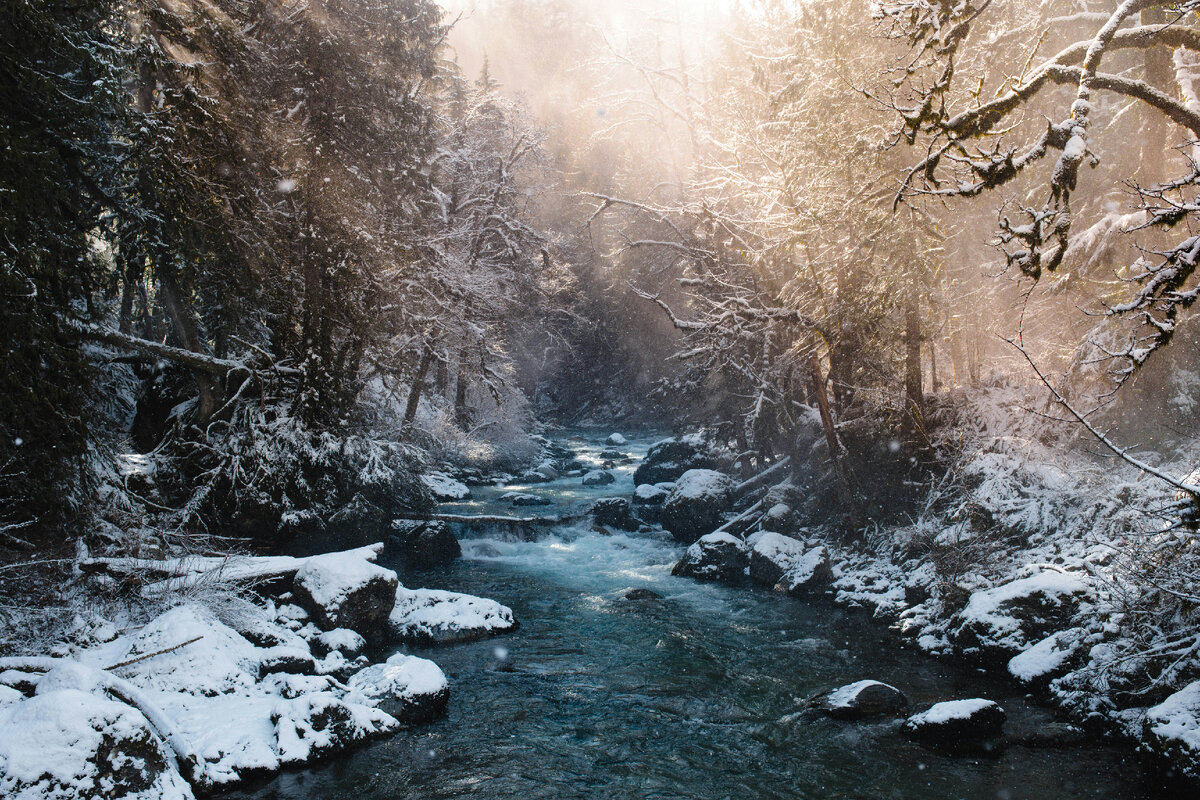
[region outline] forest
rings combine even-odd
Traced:
[[[1200,325],[1200,0],[0,0],[0,645],[0,796],[36,800],[81,798],[616,797],[1181,797],[1200,790]]]

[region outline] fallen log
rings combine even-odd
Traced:
[[[82,572],[94,574],[105,574],[124,579],[152,580],[140,589],[144,597],[160,596],[165,593],[193,587],[205,581],[248,583],[292,577],[311,557],[273,556],[256,557],[231,555],[222,557],[192,556],[164,560],[128,558],[89,558],[78,562]],[[368,546],[340,552],[355,555],[369,561],[375,561],[383,550],[384,544],[376,543]]]
[[[423,514],[401,515],[398,519],[414,521],[440,521],[450,523],[475,524],[497,524],[556,525],[567,524],[579,520],[581,516],[529,517],[520,517],[500,515],[465,515],[441,513]]]
[[[735,496],[740,497],[748,492],[769,484],[773,480],[784,475],[790,462],[790,457],[784,457],[756,475],[739,484],[734,490]]]

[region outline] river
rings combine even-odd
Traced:
[[[850,723],[795,715],[797,699],[864,677],[886,681],[905,690],[916,709],[942,699],[984,696],[1000,701],[1009,712],[1008,730],[1036,729],[1051,717],[1007,681],[905,649],[897,637],[862,611],[843,611],[825,599],[795,600],[763,590],[720,587],[669,576],[682,549],[663,534],[602,535],[582,525],[552,528],[535,542],[464,535],[464,558],[445,568],[416,572],[396,566],[405,585],[444,588],[492,597],[512,607],[522,626],[511,636],[463,645],[411,651],[441,664],[452,685],[448,716],[312,769],[286,773],[236,797],[270,799],[362,800],[460,798],[712,798],[869,798],[1027,800],[1082,798],[1149,799],[1137,761],[1127,750],[1093,743],[1057,748],[1012,746],[988,758],[935,755],[899,735],[898,722]],[[554,515],[601,496],[631,494],[633,465],[616,468],[617,483],[597,489],[581,487],[578,477],[520,489],[554,498],[554,505],[534,510]],[[496,500],[505,488],[477,490],[472,501],[448,509],[468,513],[511,511]],[[566,443],[594,460],[600,438],[575,436]],[[626,591],[641,587],[659,593],[662,600],[625,600]],[[622,450],[640,457],[650,440],[631,438]]]

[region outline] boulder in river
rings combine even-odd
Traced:
[[[735,584],[743,581],[748,564],[748,549],[743,541],[727,533],[712,533],[700,538],[688,548],[683,557],[672,569],[672,575],[693,578],[700,580]]]
[[[606,470],[592,470],[585,474],[582,479],[582,484],[586,486],[601,486],[611,484],[615,482],[615,476],[610,472]]]
[[[623,446],[627,444],[627,439],[621,434],[615,432],[605,439],[605,444],[613,446]]]
[[[402,587],[396,591],[394,607],[389,618],[391,634],[399,641],[418,645],[455,643],[475,640],[516,630],[518,624],[510,608],[490,599],[446,591],[426,589],[410,590]]]
[[[444,521],[419,521],[397,520],[392,523],[393,532],[388,542],[409,565],[424,567],[447,563],[462,556],[461,546],[450,527]]]
[[[543,506],[553,504],[550,499],[537,495],[515,492],[509,492],[501,496],[499,500],[503,502],[507,502],[516,507]]]
[[[634,474],[634,484],[653,484],[663,482],[674,481],[689,469],[714,469],[717,463],[708,446],[698,434],[692,434],[684,437],[666,439],[652,445]]]
[[[327,630],[342,627],[349,628],[369,637],[383,628],[393,607],[399,582],[396,573],[372,563],[353,552],[343,552],[307,558],[293,579],[293,592],[296,602],[308,612],[320,628]]]
[[[900,714],[908,707],[908,700],[900,690],[888,684],[873,680],[862,680],[833,690],[820,698],[818,705],[825,714],[836,719],[855,720],[879,716]]]
[[[630,601],[653,601],[663,599],[663,596],[654,591],[644,587],[638,587],[629,590],[623,595],[624,599]]]
[[[373,700],[381,700],[385,710],[400,721],[407,723],[419,723],[431,721],[445,713],[449,696],[448,682],[442,670],[431,660],[398,653],[388,658],[385,663],[367,667],[349,678],[347,685],[351,691],[360,693]]]
[[[685,543],[691,543],[704,534],[712,531],[720,525],[722,513],[729,509],[733,496],[735,485],[732,479],[719,472],[707,469],[691,469],[682,475],[663,503],[660,523],[678,540]]]
[[[593,517],[598,524],[627,531],[637,531],[642,523],[632,515],[630,503],[627,499],[618,497],[612,497],[599,499],[592,505],[590,510]]]
[[[908,718],[902,727],[906,736],[934,749],[952,752],[986,748],[987,741],[1001,737],[1006,716],[1005,710],[993,701],[979,698],[940,702],[926,710]]]

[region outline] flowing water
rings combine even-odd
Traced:
[[[682,549],[662,534],[601,535],[586,525],[554,527],[536,541],[464,533],[464,558],[445,568],[420,572],[399,570],[406,585],[445,588],[492,597],[512,607],[522,626],[512,635],[476,643],[411,651],[439,662],[450,680],[452,695],[448,716],[310,770],[285,773],[241,797],[367,800],[390,798],[739,798],[976,798],[994,800],[1092,798],[1149,799],[1136,760],[1123,750],[1092,744],[1052,748],[1012,746],[991,757],[937,756],[900,736],[897,722],[847,723],[795,714],[797,699],[865,677],[902,687],[917,708],[942,699],[983,696],[999,700],[1009,712],[1009,730],[1036,729],[1051,718],[1009,683],[903,649],[895,636],[865,614],[837,609],[825,600],[802,601],[759,590],[724,588],[669,576]],[[518,513],[561,514],[597,497],[632,493],[632,465],[616,469],[618,483],[598,489],[584,488],[577,477],[536,486],[477,490],[473,501],[447,507],[460,513],[513,513],[496,498],[512,488],[553,497],[555,504]],[[576,437],[567,444],[594,458],[600,439]],[[630,601],[623,597],[632,588],[650,588],[664,599]],[[632,440],[620,450],[641,456],[649,442]]]

